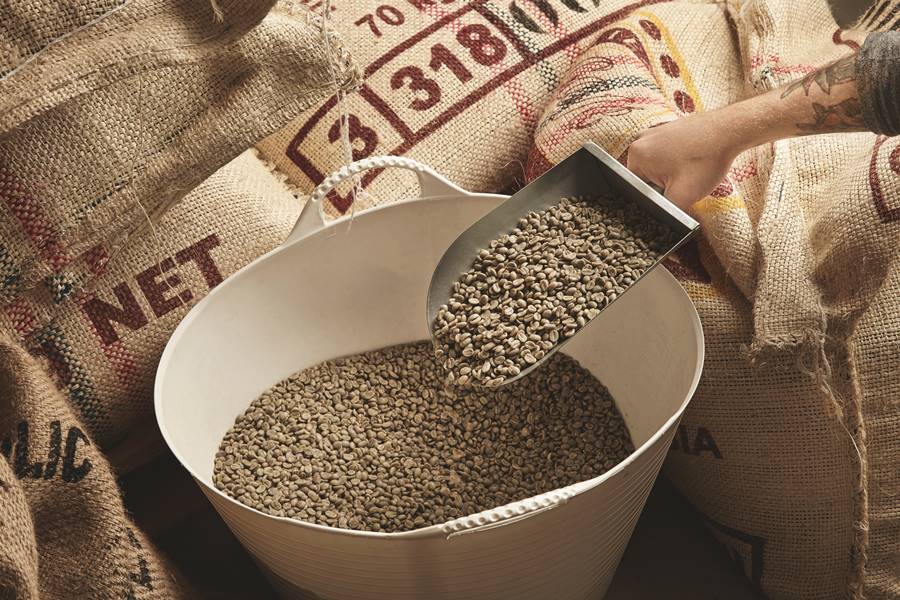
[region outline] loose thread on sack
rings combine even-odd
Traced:
[[[178,277],[184,282],[184,277],[180,270],[181,266],[174,258],[174,254],[171,250],[165,252],[166,248],[152,217],[139,197],[135,194],[135,201],[142,213],[150,230],[154,246],[151,251],[151,255],[155,261],[160,275],[163,269],[162,265],[165,259],[169,259],[173,264]],[[128,185],[132,187],[139,158],[141,151],[144,146],[145,124],[143,101],[143,78],[140,72],[137,76],[137,104],[135,112],[138,128],[133,151],[130,158]],[[177,292],[173,287],[171,277],[163,277],[163,281],[170,293]],[[170,202],[164,202],[164,206]]]
[[[847,435],[854,452],[856,469],[854,487],[853,544],[851,548],[851,568],[849,586],[850,598],[856,600],[864,598],[866,565],[868,554],[869,532],[868,505],[868,468],[865,427],[862,412],[858,375],[848,333],[835,337],[816,331],[809,331],[803,334],[777,337],[754,341],[750,349],[751,362],[758,365],[769,364],[775,356],[787,357],[793,355],[795,370],[810,378],[826,399],[826,414],[834,417],[842,431]],[[829,345],[838,347],[833,353],[838,361],[843,360],[847,370],[843,375],[846,379],[849,387],[844,395],[836,389],[836,375],[827,349]]]
[[[851,578],[849,586],[854,600],[860,600],[865,597],[865,578],[867,566],[869,538],[869,516],[868,467],[865,423],[862,412],[862,392],[860,387],[854,347],[849,338],[842,341],[842,350],[847,370],[846,377],[849,387],[846,401],[848,412],[848,423],[841,422],[842,427],[850,439],[856,452],[859,467],[856,484],[856,513],[854,517],[854,542],[851,559]]]
[[[350,140],[350,116],[346,106],[344,95],[340,87],[335,68],[336,59],[328,41],[328,34],[331,23],[331,0],[324,0],[321,7],[321,30],[322,40],[325,46],[325,50],[328,55],[328,69],[330,73],[339,115],[341,148],[344,154],[344,166],[351,164],[353,160],[353,146]],[[351,214],[356,203],[356,185],[357,181],[356,174],[351,174],[350,179],[353,185],[351,192],[353,201],[350,206]]]
[[[836,420],[839,427],[848,438],[854,454],[851,459],[855,471],[853,485],[853,538],[851,549],[848,588],[849,597],[856,600],[864,596],[869,537],[868,508],[868,470],[864,421],[862,417],[861,396],[850,339],[853,328],[849,323],[837,321],[818,298],[814,307],[818,322],[796,333],[777,335],[755,340],[751,346],[751,361],[762,365],[775,357],[781,357],[783,365],[792,354],[796,370],[809,378],[825,399],[825,413]],[[776,219],[768,233],[770,237],[779,237],[785,222]],[[784,184],[783,182],[773,208],[780,211],[784,202]],[[830,331],[835,325],[839,328],[836,336]]]
[[[348,166],[354,162],[352,143],[350,139],[349,110],[346,104],[346,95],[343,90],[338,74],[340,63],[339,57],[335,56],[335,52],[329,39],[332,23],[331,17],[332,9],[332,0],[324,0],[321,6],[320,21],[321,33],[327,56],[327,61],[335,92],[336,103],[339,115],[341,147],[344,155],[344,166]],[[358,201],[364,193],[359,174],[350,174],[350,181],[351,189],[350,220],[348,227],[348,233],[352,225]]]
[[[181,197],[191,190],[172,186],[166,188],[161,195],[165,199],[151,214],[138,198],[130,199],[138,204],[143,220],[152,231],[157,247],[153,254],[154,258],[172,258],[172,253],[162,251],[164,244],[155,226],[163,213],[174,204],[173,199]],[[347,65],[349,59],[341,48],[327,43],[329,72],[325,74],[322,83],[332,89],[348,85]],[[129,242],[144,229],[137,227],[130,230],[111,233],[105,232],[101,240],[107,255],[106,264],[114,262],[118,255],[129,247]],[[137,145],[129,160],[124,166],[122,180],[118,181],[114,191],[118,191],[134,180],[142,158],[140,154],[146,132],[145,115],[138,114],[139,133]],[[30,270],[38,271],[30,277],[23,277],[24,289],[32,289],[47,277],[57,274],[42,262],[38,253],[23,262],[23,268],[26,272]],[[70,249],[76,247],[68,245],[67,238],[77,237],[78,227],[85,227],[94,232],[105,227],[103,223],[97,225],[90,219],[86,219],[82,225],[63,228],[57,241],[64,241]],[[143,111],[143,71],[135,70],[132,75],[139,85],[138,98],[138,112]],[[95,282],[93,277],[78,284],[89,290]],[[179,48],[196,47],[208,40],[204,40],[199,43],[173,46]],[[102,90],[122,80],[95,87],[94,91]],[[49,237],[38,249],[43,249],[51,242]],[[84,26],[85,28],[103,19],[99,18]],[[102,18],[106,18],[117,11],[106,13]],[[306,15],[316,15],[312,12],[306,9]],[[335,41],[333,32],[328,42]],[[123,6],[131,3],[131,0],[126,0]],[[349,132],[346,136],[349,144]],[[344,110],[346,123],[346,108]],[[55,41],[62,40],[64,36]]]
[[[137,120],[137,130],[134,142],[134,149],[127,162],[127,183],[130,188],[133,183],[141,150],[144,146],[145,129],[146,123],[144,117],[143,102],[144,96],[143,92],[144,80],[141,72],[136,72],[135,77],[137,82],[136,107],[134,113]],[[133,199],[141,211],[155,241],[156,245],[151,255],[157,260],[157,264],[162,264],[160,257],[173,259],[174,254],[170,252],[163,255],[162,250],[164,244],[155,225],[154,220],[138,196]],[[103,240],[108,256],[107,263],[113,262],[120,252],[126,248],[129,239],[138,229],[118,235],[118,240],[114,242],[115,236]],[[23,269],[37,268],[39,272],[38,282],[58,274],[47,265],[39,261],[39,252],[23,263]],[[97,278],[90,278],[86,281],[79,282],[87,290],[92,290]],[[48,238],[37,248],[42,252],[50,243],[52,238]],[[88,219],[85,224],[92,232],[96,232],[95,225]],[[170,292],[174,291],[167,277],[165,282]],[[176,271],[181,267],[176,262]],[[183,275],[178,271],[179,276]]]
[[[218,2],[218,0],[209,0],[213,12],[214,18],[216,22],[221,23],[224,21],[224,12]]]
[[[49,49],[59,43],[92,27],[131,4],[133,0],[123,0],[122,4],[109,10],[92,20],[52,40],[39,50],[30,56],[21,61],[7,73],[0,75],[0,81],[10,77],[45,53]]]
[[[503,165],[500,170],[511,174],[513,179],[512,183],[509,187],[510,190],[517,190],[524,186],[527,182],[527,176],[525,166],[521,160],[513,159]]]

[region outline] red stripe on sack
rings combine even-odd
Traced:
[[[541,151],[535,147],[529,154],[525,171],[526,181],[529,183],[550,169],[553,165]]]
[[[881,147],[888,138],[884,136],[878,136],[873,147],[868,176],[871,191],[876,210],[882,222],[887,223],[900,220],[900,207],[892,208],[888,205],[884,195],[878,175],[877,168],[877,161],[879,152]],[[891,153],[889,160],[889,166],[900,176],[900,146],[896,146]]]
[[[93,387],[86,375],[86,370],[73,355],[70,347],[59,331],[53,324],[40,325],[34,313],[24,298],[19,298],[4,307],[4,311],[7,315],[20,339],[28,348],[30,353],[36,356],[46,358],[50,371],[55,377],[61,390],[68,387],[67,394],[88,419],[92,419],[90,407],[94,401]]]
[[[800,74],[804,75],[812,72],[818,70],[817,67],[810,65],[795,65],[793,66],[774,66],[770,67],[771,72],[778,74]]]
[[[12,301],[4,307],[4,311],[12,324],[14,329],[21,340],[24,341],[38,329],[38,322],[33,312],[25,299],[20,297]]]
[[[750,62],[750,67],[755,68],[760,66],[765,63],[770,62],[780,62],[780,57],[776,54],[768,54],[764,55],[758,55],[751,57]]]
[[[88,268],[92,275],[99,276],[103,274],[106,270],[110,257],[105,248],[99,245],[91,248],[85,254],[85,260]]]
[[[846,45],[854,51],[858,51],[860,48],[860,44],[852,40],[844,40],[842,36],[844,30],[840,29],[837,29],[832,36],[832,40],[834,44],[839,45]]]
[[[758,175],[757,163],[755,159],[750,159],[746,164],[740,167],[732,167],[729,172],[730,177],[736,182],[741,182]]]
[[[34,198],[31,191],[27,187],[25,182],[4,165],[0,165],[0,198],[19,222],[23,231],[38,251],[40,256],[48,263],[52,271],[56,272],[69,261],[59,242],[59,235],[49,219],[43,213],[40,205]]]

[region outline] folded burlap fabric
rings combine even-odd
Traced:
[[[300,2],[264,0],[82,0],[73,3],[54,0],[0,1],[0,225],[0,330],[46,360],[96,441],[106,447],[123,439],[149,411],[150,387],[159,352],[181,315],[223,277],[281,241],[283,210],[265,204],[278,204],[291,193],[257,165],[233,177],[225,194],[219,181],[207,193],[184,197],[228,161],[317,101],[356,84],[356,73],[336,35]],[[161,217],[180,200],[187,204],[179,218]]]
[[[180,585],[172,570],[126,514],[112,470],[65,398],[56,388],[51,378],[25,350],[6,339],[0,339],[0,598],[21,600],[89,598],[94,599],[167,599],[195,597]]]
[[[702,239],[669,264],[697,305],[706,334],[706,364],[701,384],[684,417],[666,466],[669,476],[706,517],[712,531],[730,550],[747,576],[771,598],[900,598],[900,514],[897,509],[900,492],[900,422],[895,403],[900,394],[900,167],[900,139],[855,132],[784,140],[742,153],[720,186],[692,208],[702,225]],[[840,30],[825,1],[784,2],[755,0],[724,3],[666,3],[644,8],[604,29],[567,75],[541,118],[527,169],[532,178],[591,138],[621,159],[640,130],[697,111],[710,110],[781,85],[856,50],[869,30],[898,28],[900,8],[895,0],[876,3],[853,30]]]

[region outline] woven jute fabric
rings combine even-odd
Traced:
[[[172,331],[189,309],[227,276],[283,241],[299,214],[300,204],[251,149],[215,173],[166,213],[154,227],[133,236],[115,257],[97,253],[96,264],[102,264],[91,283],[57,304],[37,294],[22,294],[0,314],[0,330],[13,335],[43,360],[82,417],[94,439],[106,448],[142,427],[152,427],[152,386],[159,357]]]
[[[0,330],[45,359],[98,443],[106,446],[119,440],[148,413],[151,378],[163,343],[187,308],[229,273],[278,243],[289,227],[291,193],[255,158],[247,158],[191,195],[186,195],[220,167],[318,101],[355,85],[358,76],[336,34],[306,7],[290,1],[95,0],[0,2],[0,251]]]
[[[859,133],[789,139],[740,154],[724,182],[692,208],[702,227],[702,238],[668,263],[691,296],[702,318],[706,340],[706,365],[700,386],[682,421],[666,467],[670,477],[705,516],[713,534],[726,545],[752,583],[772,598],[900,598],[900,516],[897,512],[900,420],[895,411],[900,381],[896,366],[900,352],[900,265],[895,254],[900,246],[900,140]],[[740,3],[668,3],[644,8],[602,30],[568,74],[541,117],[527,169],[529,177],[536,176],[592,138],[624,162],[628,146],[640,130],[695,112],[710,110],[781,85],[857,49],[868,30],[893,26],[900,9],[895,2],[878,4],[851,30],[841,31],[824,2],[781,3],[753,0]]]
[[[22,600],[66,600],[74,598],[167,600],[196,597],[179,584],[178,578],[127,516],[111,468],[51,378],[27,351],[6,339],[0,337],[0,598]]]
[[[573,61],[598,31],[640,6],[650,4],[657,0],[555,0],[504,2],[473,0],[386,2],[379,0],[333,0],[332,20],[366,76],[362,89],[346,98],[347,130],[354,160],[378,154],[404,155],[423,161],[468,190],[495,192],[522,180],[523,167],[541,109]],[[306,112],[285,128],[257,145],[263,156],[288,177],[288,182],[306,193],[348,161],[341,134],[341,106],[332,99]],[[360,178],[363,191],[354,206],[358,209],[419,196],[414,175],[391,169],[368,172]],[[325,208],[332,217],[347,211],[352,202],[351,186],[346,183],[330,196]]]

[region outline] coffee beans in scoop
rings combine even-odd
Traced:
[[[433,324],[436,357],[446,370],[448,381],[459,385],[498,386],[540,360],[555,346],[573,335],[627,289],[675,243],[674,235],[665,225],[647,217],[639,207],[604,197],[588,198],[566,198],[547,210],[530,213],[519,221],[515,229],[492,242],[478,254],[471,268],[455,284],[449,302],[441,307]]]

